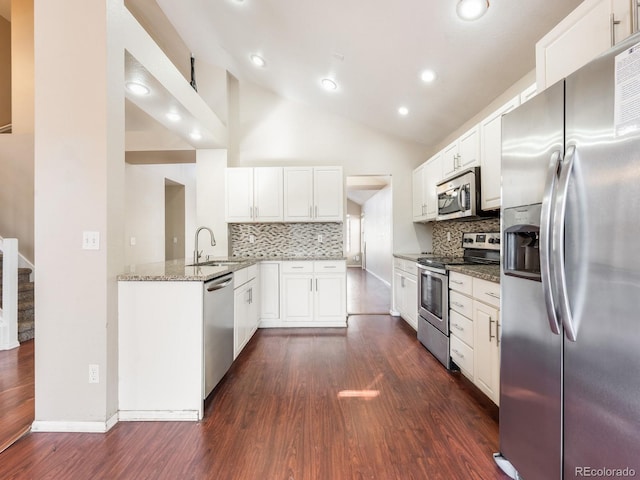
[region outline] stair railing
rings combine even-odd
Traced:
[[[2,287],[2,309],[0,309],[0,350],[7,350],[15,348],[19,346],[18,337],[18,306],[18,240],[14,238],[5,238],[0,240],[0,250],[3,254]]]

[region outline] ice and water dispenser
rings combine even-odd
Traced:
[[[541,204],[536,204],[505,209],[503,213],[503,268],[506,275],[540,281],[540,255],[539,251],[540,235],[540,224]]]

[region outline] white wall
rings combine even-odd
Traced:
[[[366,270],[390,285],[392,280],[393,257],[391,224],[393,223],[391,203],[392,197],[392,190],[395,190],[395,186],[387,186],[372,197],[363,205],[362,210],[364,214],[364,236],[366,244]]]
[[[214,233],[216,241],[216,247],[211,247],[206,232],[201,233],[200,247],[203,251],[203,255],[225,256],[229,255],[227,224],[225,220],[225,169],[227,165],[227,151],[220,149],[213,149],[209,150],[196,150],[197,201],[197,226],[205,226],[211,228]],[[187,246],[191,241],[187,236]]]
[[[393,250],[402,252],[421,251],[430,246],[430,227],[412,222],[412,170],[428,158],[424,145],[398,139],[339,116],[315,109],[299,103],[285,99],[247,82],[239,84],[239,110],[237,131],[230,122],[229,133],[232,138],[239,138],[239,153],[228,159],[231,166],[290,165],[300,164],[315,165],[343,165],[344,176],[359,175],[392,175],[394,183],[393,194]],[[233,113],[230,109],[229,115],[232,119]]]
[[[165,178],[185,186],[185,247],[184,258],[191,258],[193,251],[193,234],[196,228],[196,164],[132,165],[126,164],[125,169],[125,234],[123,240],[125,247],[125,263],[129,265],[164,261],[165,257]],[[132,246],[130,240],[134,236],[136,245]]]

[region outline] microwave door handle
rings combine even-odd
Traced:
[[[559,304],[561,315],[566,337],[571,341],[575,343],[577,336],[577,326],[574,320],[569,301],[566,282],[564,241],[566,206],[569,183],[576,155],[576,147],[573,145],[568,147],[562,167],[557,189],[553,218],[554,230],[551,239],[551,250],[553,257],[555,280],[559,293]]]
[[[460,186],[457,197],[457,199],[460,213],[465,211],[465,200],[466,190],[464,186]]]
[[[561,334],[561,323],[557,311],[558,311],[555,298],[554,277],[554,265],[551,261],[551,242],[553,213],[557,184],[558,172],[561,161],[561,152],[558,150],[552,153],[549,163],[546,178],[541,212],[540,231],[540,243],[539,247],[541,279],[546,310],[550,328],[553,333],[557,335]]]

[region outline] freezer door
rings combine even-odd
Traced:
[[[582,478],[586,469],[633,470],[640,476],[640,256],[635,245],[640,233],[640,130],[617,129],[614,121],[615,97],[615,55],[640,42],[640,37],[636,36],[612,53],[599,58],[566,79],[566,148],[575,147],[572,172],[568,184],[565,225],[565,268],[570,318],[576,341],[565,341],[564,364],[564,479]],[[631,81],[629,85],[620,85],[628,93],[640,87],[640,80],[635,72],[627,72]],[[606,473],[599,478],[621,476]],[[623,58],[619,57],[618,67],[623,68]],[[624,106],[619,102],[619,107],[633,108],[633,103]]]
[[[560,480],[562,471],[562,432],[561,399],[562,336],[552,332],[546,312],[543,285],[535,275],[505,275],[504,270],[501,279],[502,344],[501,351],[500,433],[500,451],[525,480]],[[564,101],[564,84],[558,83],[503,117],[503,212],[502,225],[504,242],[512,229],[535,231],[539,228],[541,205],[524,209],[524,205],[540,204],[543,200],[546,176],[551,160],[561,158],[563,151]],[[538,212],[534,219],[530,212]],[[510,263],[503,258],[502,265]]]
[[[553,153],[563,155],[564,141],[563,125],[564,83],[558,82],[511,112],[504,115],[502,119],[502,160],[501,164],[502,180],[502,207],[507,208],[541,203],[543,199],[547,168]]]

